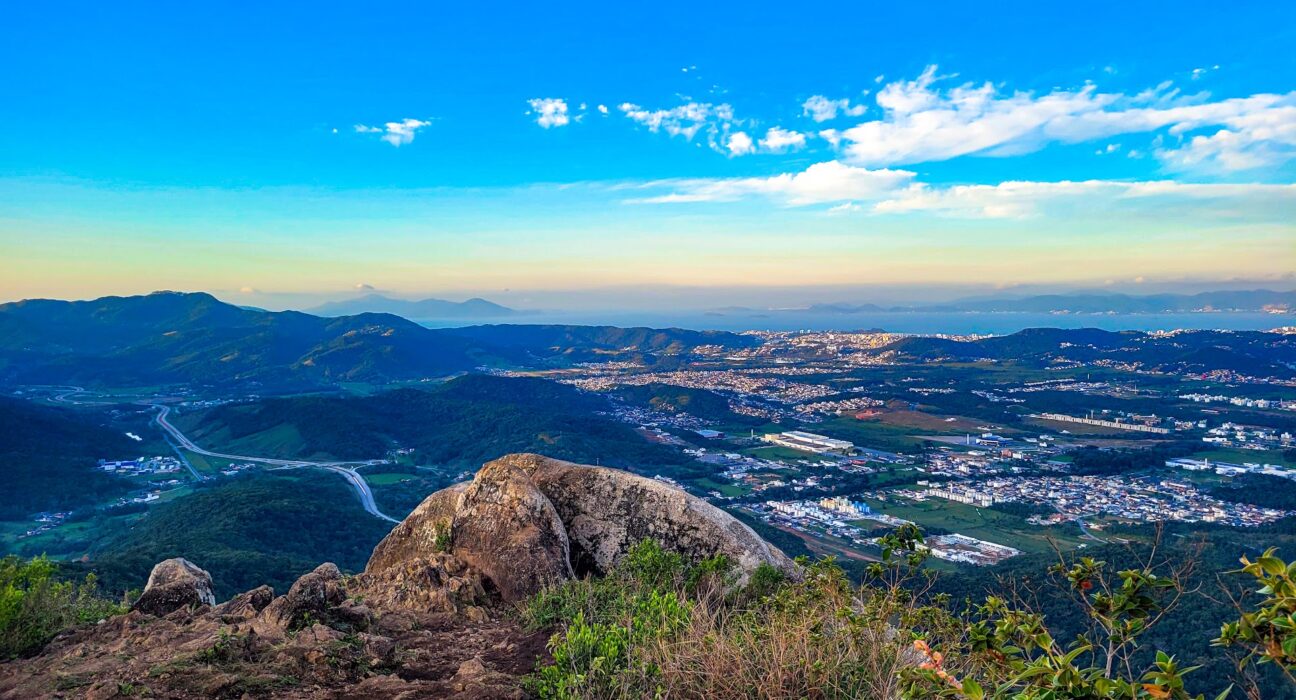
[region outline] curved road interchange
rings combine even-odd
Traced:
[[[344,477],[357,495],[363,508],[373,516],[395,523],[401,522],[381,512],[377,506],[371,490],[363,477],[355,469],[353,465],[365,466],[385,463],[381,460],[341,462],[325,462],[271,458],[215,452],[203,448],[197,445],[167,420],[172,408],[163,404],[152,403],[159,410],[155,420],[160,427],[185,450],[201,455],[239,461],[244,461],[271,465],[276,468],[318,468],[334,472]]]

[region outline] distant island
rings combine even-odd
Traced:
[[[303,311],[320,316],[333,317],[354,315],[364,313],[383,313],[397,315],[411,320],[472,318],[477,319],[515,316],[525,313],[481,298],[473,298],[460,302],[431,298],[416,300],[398,299],[379,294],[368,294],[356,298],[325,303]]]

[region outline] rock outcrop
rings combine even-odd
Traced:
[[[440,543],[457,557],[482,573],[498,590],[503,599],[510,602],[520,601],[546,587],[559,583],[572,577],[568,539],[564,524],[550,501],[531,481],[526,471],[506,461],[501,460],[485,465],[468,486],[460,491],[451,519],[448,540],[442,534]],[[440,497],[435,494],[428,499],[438,504],[450,502],[452,496]],[[428,509],[444,519],[443,505]]]
[[[172,558],[161,562],[154,566],[141,596],[133,605],[133,609],[150,615],[163,616],[183,608],[216,604],[210,573],[183,558]]]
[[[796,565],[731,515],[674,487],[623,471],[570,463],[531,454],[510,455],[485,465],[472,482],[432,494],[376,548],[365,572],[377,575],[398,562],[425,558],[447,550],[480,570],[507,601],[520,600],[577,572],[607,573],[636,543],[649,538],[693,560],[724,554],[735,564],[741,580],[763,563],[793,573]]]
[[[322,565],[300,577],[283,596],[264,585],[215,606],[211,575],[185,559],[169,559],[155,566],[143,595],[129,613],[60,634],[39,656],[0,665],[0,698],[115,697],[124,688],[166,698],[257,697],[310,698],[524,698],[523,678],[548,659],[548,631],[527,629],[499,603],[512,603],[582,572],[608,572],[636,543],[649,538],[694,560],[724,554],[743,575],[766,563],[794,574],[795,565],[744,525],[717,508],[669,486],[620,471],[574,464],[532,455],[511,455],[485,465],[472,481],[430,495],[377,546],[363,574],[347,577],[333,564]]]
[[[334,564],[325,564],[299,578],[286,594],[276,597],[269,587],[261,586],[218,605],[179,606],[163,617],[138,609],[94,625],[84,625],[59,636],[37,657],[0,664],[0,700],[43,698],[110,698],[130,695],[192,699],[263,697],[305,699],[334,698],[454,698],[470,700],[526,698],[521,679],[546,659],[547,631],[527,630],[509,615],[493,615],[482,605],[487,601],[477,573],[465,564],[444,553],[430,560],[431,568],[412,561],[375,576],[344,577]],[[166,591],[184,576],[153,587]]]

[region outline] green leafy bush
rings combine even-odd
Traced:
[[[1277,666],[1289,680],[1296,681],[1293,671],[1296,667],[1296,562],[1287,563],[1275,555],[1275,549],[1270,549],[1253,562],[1244,556],[1241,560],[1244,567],[1237,572],[1252,576],[1260,585],[1256,592],[1262,597],[1254,610],[1242,613],[1239,619],[1224,624],[1214,644],[1243,648],[1247,655],[1240,661],[1243,666],[1252,661]]]
[[[1064,698],[1151,700],[1193,700],[1185,681],[1196,668],[1182,666],[1174,657],[1157,651],[1146,664],[1137,653],[1140,639],[1173,609],[1184,593],[1184,569],[1159,562],[1112,572],[1103,561],[1083,557],[1061,562],[1050,571],[1068,589],[1090,624],[1087,632],[1067,642],[1052,635],[1044,618],[1016,597],[992,597],[962,613],[953,613],[948,596],[933,593],[936,575],[925,564],[929,554],[918,527],[907,525],[878,539],[882,560],[867,567],[865,585],[855,586],[835,560],[801,561],[800,576],[791,579],[769,566],[754,571],[744,587],[735,587],[732,569],[723,559],[691,563],[651,542],[639,544],[607,578],[568,582],[534,597],[524,615],[534,628],[558,628],[549,643],[554,660],[531,676],[530,689],[541,698],[561,699],[654,697],[720,700],[747,698],[953,698],[1015,700],[1060,700]],[[1266,560],[1250,572],[1278,576],[1276,563]],[[1270,635],[1284,633],[1292,611],[1287,609]]]
[[[59,632],[74,625],[94,622],[125,611],[125,606],[99,596],[96,577],[89,573],[81,583],[55,580],[56,566],[43,556],[25,562],[14,555],[0,559],[0,661],[36,652]]]

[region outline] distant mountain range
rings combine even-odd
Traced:
[[[1083,329],[1031,328],[1009,335],[966,341],[934,337],[908,337],[891,344],[884,349],[900,361],[973,361],[982,360],[1013,361],[1036,366],[1054,366],[1068,362],[1095,363],[1104,361],[1164,372],[1204,373],[1215,370],[1230,371],[1245,375],[1291,378],[1296,375],[1296,336],[1254,331],[1185,331],[1168,335],[1150,334],[1137,331],[1109,331],[1091,328]]]
[[[328,386],[343,382],[381,383],[447,376],[483,365],[557,363],[593,358],[637,357],[678,354],[700,345],[747,348],[757,342],[753,337],[729,333],[666,329],[626,329],[603,326],[486,326],[433,330],[396,315],[375,313],[326,318],[293,311],[273,312],[236,307],[203,293],[158,292],[144,296],[109,297],[88,301],[30,300],[0,305],[0,384],[65,384],[111,386],[139,386],[182,383],[201,385],[245,385],[260,389]]]
[[[417,300],[396,299],[379,294],[369,294],[356,298],[326,303],[306,310],[310,314],[328,317],[346,316],[364,313],[382,313],[391,314],[414,320],[482,319],[513,316],[525,313],[479,298],[474,298],[461,302],[455,302],[432,298]]]
[[[1193,294],[1172,294],[1134,295],[1098,292],[1066,294],[1040,295],[1014,299],[972,299],[955,302],[948,307],[958,310],[990,312],[1014,312],[1125,313],[1168,313],[1230,311],[1236,312],[1291,311],[1296,310],[1296,291],[1249,290],[1245,291],[1216,291]]]
[[[1143,314],[1209,312],[1257,312],[1296,313],[1296,291],[1249,290],[1245,291],[1216,291],[1193,294],[1170,294],[1136,295],[1100,292],[1090,292],[1012,297],[969,298],[940,304],[888,306],[873,304],[823,303],[794,311],[824,314],[847,314],[888,312],[1050,313],[1103,314]],[[716,311],[720,313],[755,312],[752,308],[729,308]],[[776,315],[780,310],[759,312]]]

